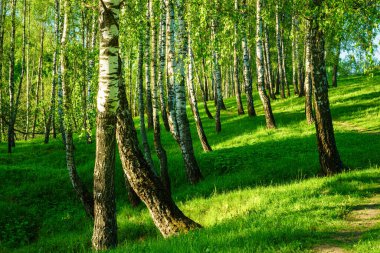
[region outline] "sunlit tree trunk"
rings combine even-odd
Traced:
[[[271,129],[276,127],[275,120],[273,115],[269,97],[267,96],[264,85],[264,63],[263,40],[263,23],[261,13],[262,0],[257,0],[256,3],[256,62],[258,78],[258,89],[259,95],[263,105],[265,115],[266,123],[267,128]]]
[[[117,227],[114,178],[115,170],[115,145],[116,140],[115,136],[117,111],[119,107],[119,86],[121,71],[121,65],[119,61],[119,22],[120,0],[100,0],[100,10],[99,25],[101,37],[100,36],[99,61],[99,85],[97,99],[97,119],[96,142],[96,156],[94,172],[94,227],[92,239],[92,245],[94,250],[105,250],[116,246],[117,242]],[[124,96],[126,96],[124,88]]]
[[[176,54],[175,82],[177,87],[176,92],[176,102],[175,106],[176,110],[176,119],[178,127],[179,139],[179,143],[185,165],[187,177],[190,183],[194,184],[198,182],[202,179],[202,175],[196,159],[195,157],[192,139],[191,137],[190,126],[186,110],[186,93],[185,84],[186,86],[185,62],[188,58],[187,53],[188,44],[187,46],[188,37],[186,31],[184,16],[184,4],[183,0],[177,0],[176,4],[178,27],[178,31],[176,39]]]
[[[319,0],[311,2],[311,9],[318,12],[317,13],[312,20],[309,29],[311,44],[312,72],[311,76],[313,87],[315,112],[316,130],[319,155],[319,158],[321,169],[324,175],[330,175],[341,172],[344,168],[344,166],[342,162],[336,145],[330,107],[329,103],[325,61],[325,49],[324,34],[320,22],[323,22],[322,5],[323,0]]]
[[[133,122],[132,116],[129,110],[125,94],[125,86],[119,81],[119,98],[120,104],[117,115],[117,142],[124,172],[127,174],[129,182],[137,194],[147,207],[152,217],[154,223],[164,237],[168,237],[182,232],[186,232],[192,229],[202,227],[184,215],[174,202],[161,181],[150,168],[138,146],[137,134]]]

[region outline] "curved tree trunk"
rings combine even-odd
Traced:
[[[257,0],[256,5],[256,62],[258,78],[258,89],[259,95],[263,105],[265,115],[266,123],[267,128],[271,129],[272,128],[276,128],[275,120],[273,115],[269,97],[267,96],[264,85],[264,63],[263,40],[263,23],[261,13],[262,0]]]
[[[193,72],[193,66],[194,60],[191,45],[191,39],[190,34],[189,32],[188,52],[189,56],[188,71],[188,82],[187,82],[189,94],[189,98],[191,107],[196,125],[198,136],[202,145],[203,150],[206,152],[212,151],[211,147],[208,142],[206,135],[204,131],[201,119],[199,114],[197,101],[194,87]]]
[[[91,195],[85,187],[78,175],[75,164],[74,153],[73,139],[72,126],[72,121],[70,113],[72,104],[71,97],[71,91],[68,76],[66,71],[67,67],[67,63],[66,46],[67,42],[69,17],[70,7],[69,0],[64,0],[64,20],[62,36],[61,41],[61,50],[60,59],[62,79],[62,89],[64,116],[65,133],[66,145],[65,144],[66,152],[66,159],[67,167],[72,185],[77,195],[80,199],[83,205],[88,216],[93,217],[94,207],[93,199]]]
[[[149,210],[153,220],[156,226],[164,237],[168,237],[182,232],[186,232],[193,229],[202,227],[184,215],[171,198],[163,184],[150,168],[143,156],[138,146],[137,134],[134,125],[132,117],[128,109],[125,94],[125,87],[119,84],[119,98],[120,104],[117,116],[117,129],[116,131],[120,157],[122,162],[123,169],[128,176],[128,180],[135,191],[140,198],[145,204]]]
[[[320,163],[323,174],[330,175],[343,171],[344,167],[342,162],[336,145],[332,120],[330,108],[329,104],[327,79],[326,75],[324,37],[323,31],[320,25],[322,13],[322,9],[321,5],[323,1],[314,1],[311,7],[313,10],[317,10],[319,15],[317,18],[313,19],[309,29],[311,40],[312,70],[312,74],[311,76],[315,100],[314,107],[315,105],[316,121],[316,131]]]

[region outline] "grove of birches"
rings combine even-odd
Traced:
[[[262,123],[270,132],[280,130],[276,120],[276,111],[270,104],[295,97],[304,104],[304,121],[315,127],[316,157],[319,157],[320,176],[330,177],[348,169],[336,143],[329,99],[330,89],[340,89],[339,78],[343,72],[358,71],[367,74],[378,65],[373,56],[380,17],[380,2],[367,0],[158,0],[46,0],[0,0],[0,142],[6,143],[9,156],[19,153],[18,143],[35,139],[43,146],[58,138],[66,155],[67,179],[88,217],[93,220],[92,250],[105,250],[118,246],[118,235],[115,190],[115,161],[120,158],[127,189],[126,194],[132,207],[144,203],[155,225],[164,238],[196,230],[202,231],[202,224],[184,214],[173,200],[171,182],[176,173],[169,173],[170,159],[162,142],[162,133],[169,132],[181,156],[188,184],[194,187],[205,178],[193,145],[194,140],[200,141],[204,152],[214,152],[207,138],[208,132],[213,131],[217,134],[230,131],[223,123],[223,114],[229,113],[249,118],[264,115]],[[75,141],[97,146],[92,185],[84,184],[77,170],[75,155],[78,151]],[[354,66],[350,59],[342,57],[342,53],[353,49],[360,54],[360,63]],[[214,122],[214,129],[205,131],[202,124],[205,120]],[[226,107],[225,101],[231,98],[235,103],[233,111]],[[255,159],[264,159],[257,150]],[[191,134],[192,127],[197,130]],[[280,153],[277,159],[281,163]]]

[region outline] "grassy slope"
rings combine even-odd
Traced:
[[[195,151],[205,179],[196,186],[189,185],[186,181],[181,157],[177,146],[168,133],[163,133],[163,143],[168,152],[174,197],[184,212],[203,225],[204,229],[166,240],[160,236],[143,205],[133,210],[127,202],[120,163],[117,163],[117,195],[119,235],[120,246],[114,251],[159,252],[245,252],[289,252],[310,250],[313,246],[329,239],[333,233],[348,227],[344,216],[367,197],[379,192],[380,136],[374,132],[380,132],[380,78],[353,77],[341,80],[339,89],[331,89],[330,94],[337,144],[343,161],[352,171],[328,178],[316,178],[319,168],[314,126],[309,126],[305,123],[303,111],[303,100],[295,97],[273,102],[278,129],[269,131],[265,129],[265,122],[259,100],[255,95],[255,104],[259,117],[236,116],[235,99],[226,100],[227,111],[222,112],[222,133],[218,135],[214,133],[214,122],[203,118],[206,133],[214,151],[210,153],[203,153],[194,128],[193,135]],[[64,151],[59,140],[54,140],[48,145],[41,144],[41,138],[27,142],[19,142],[14,154],[7,156],[5,143],[0,145],[0,251],[47,252],[89,251],[91,244],[92,223],[85,215],[71,187],[65,167]],[[88,185],[92,185],[92,170],[94,165],[95,145],[87,145],[77,139],[76,150],[77,165],[82,177]],[[342,245],[348,249],[363,252],[380,251],[380,225],[365,233],[361,241]],[[148,136],[153,139],[151,131]]]

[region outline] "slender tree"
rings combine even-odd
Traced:
[[[193,77],[193,73],[194,59],[192,51],[191,42],[191,35],[189,31],[188,53],[189,57],[188,66],[188,76],[187,83],[189,95],[190,104],[193,114],[196,125],[198,136],[202,145],[203,150],[206,152],[212,151],[211,147],[208,142],[206,135],[204,131],[202,121],[199,113],[197,100],[195,92],[194,82]]]
[[[269,97],[267,96],[264,85],[264,62],[263,39],[263,23],[261,13],[262,0],[257,0],[256,3],[256,62],[258,78],[258,89],[259,95],[263,105],[265,115],[266,123],[267,128],[276,128],[275,120],[273,115]]]
[[[244,111],[242,103],[241,94],[241,90],[239,78],[239,68],[238,47],[238,40],[239,42],[238,34],[238,30],[239,4],[239,0],[235,0],[234,4],[235,12],[236,16],[234,22],[234,57],[233,76],[235,91],[238,113],[240,115],[244,114]]]
[[[256,116],[256,113],[254,107],[252,92],[252,76],[250,64],[250,59],[246,31],[245,29],[248,29],[247,22],[247,5],[246,0],[242,0],[242,9],[243,17],[242,17],[244,24],[242,40],[243,56],[243,63],[244,69],[243,73],[244,77],[245,88],[247,103],[248,116]]]
[[[310,31],[311,21],[307,20],[306,24],[308,31],[306,35],[306,39],[305,66],[306,69],[305,74],[304,88],[305,100],[305,109],[306,119],[309,125],[310,124],[314,123],[314,118],[312,106],[312,74],[312,58],[311,51],[312,47],[311,42],[311,35]]]
[[[151,53],[150,49],[151,39],[151,28],[152,24],[151,15],[151,10],[152,0],[147,0],[146,17],[147,27],[146,25],[145,47],[144,51],[145,53],[145,71],[146,93],[146,109],[147,117],[148,129],[153,129],[153,117],[152,96],[151,84],[150,75],[150,63]]]
[[[78,174],[75,163],[74,155],[73,132],[73,127],[72,118],[70,114],[71,110],[72,102],[71,98],[72,96],[72,92],[69,81],[69,77],[67,72],[68,64],[67,47],[69,31],[69,18],[71,6],[70,0],[64,0],[63,5],[64,16],[63,21],[63,26],[60,49],[61,47],[60,60],[60,69],[62,76],[62,90],[64,122],[65,134],[65,138],[66,162],[71,182],[75,191],[77,195],[80,199],[83,205],[88,216],[93,217],[94,207],[93,203],[93,199],[91,195],[81,180]]]
[[[315,124],[316,128],[319,157],[322,173],[326,175],[330,175],[341,172],[344,168],[336,145],[332,120],[328,95],[328,88],[325,61],[325,48],[324,33],[321,24],[324,18],[322,11],[323,0],[313,0],[310,4],[310,8],[313,16],[309,27],[311,52],[312,64],[312,72],[311,77],[313,86],[315,114]]]

